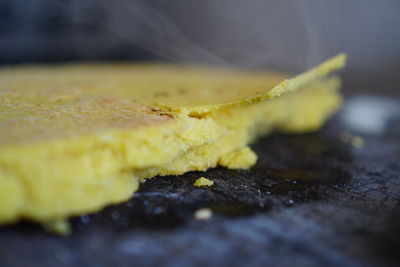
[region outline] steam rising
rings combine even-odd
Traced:
[[[313,18],[315,14],[310,9],[315,2],[300,0],[184,0],[167,1],[121,0],[113,1],[105,0],[91,1],[83,0],[63,1],[40,0],[41,5],[28,3],[24,6],[28,14],[34,14],[39,20],[48,21],[50,26],[54,24],[52,19],[67,19],[73,34],[64,37],[65,42],[71,42],[80,58],[102,58],[110,51],[114,51],[121,47],[129,47],[132,52],[137,45],[162,59],[178,63],[195,63],[217,65],[225,65],[246,68],[275,68],[298,72],[314,65],[329,56],[321,56],[320,42]],[[99,31],[95,34],[84,29],[95,29]]]
[[[124,41],[143,48],[160,57],[176,63],[196,63],[218,65],[227,65],[248,68],[266,67],[277,68],[293,71],[303,70],[321,60],[320,56],[318,35],[313,26],[307,2],[302,0],[270,1],[253,0],[249,1],[230,0],[176,1],[157,2],[143,1],[110,1],[104,0],[102,4],[110,14],[105,25],[105,30],[110,33],[110,40],[105,41],[124,39]],[[81,16],[79,23],[85,23]]]
[[[192,59],[196,60],[203,59],[210,63],[225,64],[223,60],[214,54],[189,40],[173,21],[165,14],[140,1],[125,2],[116,4],[107,1],[106,3],[110,8],[114,8],[117,15],[113,17],[114,21],[111,21],[110,30],[116,34],[122,36],[126,40],[166,59],[177,62],[184,62]]]

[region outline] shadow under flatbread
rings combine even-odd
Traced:
[[[320,134],[305,134],[303,135],[275,135],[268,137],[253,145],[260,158],[259,163],[250,170],[229,170],[222,168],[211,169],[206,172],[193,172],[178,176],[155,177],[144,182],[131,200],[125,204],[109,207],[95,215],[91,216],[91,223],[109,227],[114,230],[122,230],[141,228],[149,228],[156,229],[176,227],[193,219],[193,213],[199,208],[209,208],[217,215],[224,217],[236,217],[253,215],[258,212],[265,212],[290,206],[305,202],[315,201],[323,199],[326,191],[333,187],[337,189],[345,187],[351,176],[348,166],[351,162],[351,155],[339,141],[325,138]],[[214,186],[196,187],[193,184],[196,179],[203,176],[214,181]],[[73,220],[75,228],[84,228],[87,224],[80,219]]]

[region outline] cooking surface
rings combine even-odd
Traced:
[[[72,222],[74,230],[70,236],[62,237],[49,234],[36,225],[27,223],[0,228],[0,266],[85,266],[162,265],[173,266],[193,264],[198,265],[212,264],[216,266],[239,265],[322,266],[379,266],[400,264],[400,121],[398,116],[388,118],[388,127],[368,133],[365,128],[353,129],[348,128],[348,107],[327,123],[319,133],[299,135],[275,135],[264,138],[252,146],[259,156],[258,164],[249,171],[235,171],[219,168],[203,172],[190,173],[177,177],[162,177],[148,180],[129,202],[108,208],[96,214],[74,218]],[[196,220],[192,213],[201,208],[209,208],[214,212],[210,220]],[[193,186],[193,181],[203,176],[214,181],[214,186],[198,188]]]

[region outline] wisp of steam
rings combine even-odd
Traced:
[[[101,4],[108,12],[107,22],[103,25],[110,39],[122,40],[140,47],[163,59],[177,63],[189,63],[231,66],[245,68],[276,68],[291,71],[301,71],[322,60],[317,32],[313,25],[312,17],[309,13],[309,6],[312,2],[301,0],[287,0],[271,1],[251,0],[243,1],[237,0],[167,1],[112,1],[102,0]],[[75,17],[75,23],[85,23],[85,17]]]

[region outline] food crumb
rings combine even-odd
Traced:
[[[215,183],[213,181],[208,179],[204,177],[201,177],[199,178],[195,181],[193,185],[197,187],[207,186],[211,186]]]
[[[208,208],[202,208],[194,212],[194,218],[198,220],[207,220],[211,218],[212,216],[212,210]]]
[[[361,137],[350,134],[352,133],[346,132],[341,132],[339,137],[341,140],[342,141],[346,143],[350,143],[353,147],[358,148],[359,148],[363,147],[364,141]]]
[[[360,148],[362,147],[364,142],[362,138],[357,136],[354,136],[351,140],[351,142],[352,146],[356,148]]]

